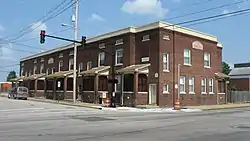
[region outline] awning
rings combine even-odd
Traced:
[[[230,78],[230,76],[220,72],[216,72],[218,73],[215,73],[216,77],[224,79],[222,78]]]
[[[73,70],[69,71],[64,71],[56,72],[52,74],[46,76],[44,77],[48,79],[59,78],[63,78],[73,74]]]
[[[101,67],[96,67],[89,70],[83,71],[79,74],[81,75],[88,76],[94,75],[98,75],[96,74],[101,75],[109,75],[109,72],[110,66],[99,66]]]
[[[9,80],[12,82],[24,81],[22,80],[26,77],[23,76],[22,76]]]
[[[138,72],[139,73],[148,74],[149,70],[149,68],[147,68],[151,65],[149,64],[136,64],[138,65],[133,65],[120,69],[115,72],[120,73],[125,73],[126,74]]]
[[[22,80],[35,80],[45,76],[45,74],[35,74],[28,77],[26,77]]]

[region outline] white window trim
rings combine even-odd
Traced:
[[[185,84],[186,80],[186,77],[184,76],[180,76],[180,79],[179,81],[180,81],[182,77],[183,78],[185,79],[183,80],[184,82],[183,86],[184,84],[184,91],[180,91],[180,94],[186,94],[186,90],[185,92],[186,88]],[[179,83],[181,86],[181,83],[179,82]],[[179,87],[180,90],[180,86],[179,85]]]
[[[192,66],[191,57],[191,50],[189,49],[184,49],[183,60],[185,66]],[[185,63],[185,51],[188,51],[189,57],[189,62],[191,63]]]
[[[123,53],[122,58],[124,58],[124,56],[123,49],[121,48],[116,50],[115,59],[115,64],[116,66],[121,65],[123,65],[123,63],[117,63],[118,59],[116,58],[118,58],[117,53],[120,51],[122,51],[122,55]]]
[[[36,74],[37,68],[36,64],[33,69],[33,74]]]
[[[40,73],[41,75],[44,69],[44,64],[41,64],[40,69]],[[43,66],[43,67],[42,68],[42,66]]]
[[[73,56],[74,55],[74,51],[70,51],[69,56]]]
[[[44,62],[44,58],[41,58],[40,62]]]
[[[118,84],[115,84],[115,92],[119,92],[121,91],[116,89],[118,89],[118,86],[116,85],[121,85],[121,75],[117,75],[114,77],[118,80]]]
[[[201,81],[201,93],[203,94],[207,94],[207,85],[206,87],[207,83],[206,81],[208,80],[206,78],[202,78]],[[204,79],[205,91],[206,92],[202,92],[202,86],[203,88],[202,82]]]
[[[78,64],[78,71],[80,74],[81,70],[83,70],[83,62],[82,62]]]
[[[92,67],[92,62],[90,61],[88,61],[86,65],[87,65],[87,70],[91,69]],[[90,66],[91,63],[91,68]]]
[[[53,58],[49,58],[48,63],[49,64],[53,64],[54,63],[54,59]]]
[[[116,45],[122,45],[123,43],[123,39],[120,39],[116,40],[115,46]]]
[[[52,74],[56,73],[54,71],[55,67],[54,66],[51,70]]]
[[[106,47],[105,43],[101,43],[100,45],[99,43],[99,48],[102,49],[104,49]]]
[[[74,61],[73,58],[70,58],[69,61],[69,66],[68,70],[70,71],[71,70],[70,65],[71,67],[71,62],[73,62],[72,66],[73,64],[74,66]],[[73,61],[71,61],[72,59]],[[72,68],[72,70],[73,70],[73,69]]]
[[[195,77],[190,77],[189,80],[189,94],[195,94]],[[193,84],[192,86],[194,91],[190,91],[190,85],[191,87],[190,83],[190,80],[192,80]]]
[[[104,60],[102,61],[105,61],[105,52],[100,52],[98,55],[98,65],[100,68],[101,64],[100,66],[101,60],[101,55],[104,55]]]
[[[214,94],[214,79],[210,78],[212,79],[209,79],[209,94]],[[212,86],[212,92],[210,92],[210,86]],[[210,85],[210,80],[212,83],[212,85]]]
[[[63,53],[60,53],[58,58],[63,58]]]
[[[46,75],[49,75],[49,68],[47,68],[46,71]]]
[[[146,36],[145,34],[142,38],[142,42],[149,41],[150,39],[150,35],[148,33]]]
[[[58,72],[61,72],[61,67],[64,65],[61,66],[60,64],[62,61],[62,65],[63,63],[62,59],[60,62],[59,60],[58,67]]]
[[[163,72],[169,72],[169,53],[163,53],[163,57],[162,55],[163,61],[163,65],[162,63],[163,67]],[[167,69],[164,69],[164,65],[167,61]],[[164,61],[165,59],[164,60],[165,57],[166,55],[166,62]]]
[[[205,68],[211,68],[211,54],[207,52],[204,52],[204,60],[203,64],[204,63],[204,69]],[[207,61],[205,60],[205,56],[207,53],[208,56],[209,66],[205,66],[205,63],[204,62]]]
[[[169,94],[169,84],[164,84],[163,86],[163,94]],[[165,86],[167,86],[167,90],[164,90],[165,88]]]

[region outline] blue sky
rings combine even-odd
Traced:
[[[236,2],[241,0],[158,0],[80,0],[79,9],[79,38],[83,35],[89,37],[133,25],[140,25],[160,20],[166,21],[170,23],[177,23],[218,14],[250,8],[250,0],[246,0],[239,4],[226,7],[185,17],[168,20],[170,18],[185,14]],[[55,32],[55,35],[73,39],[73,33],[72,29],[66,30],[68,27],[61,26],[62,23],[71,24],[72,8],[69,9],[55,18],[52,19],[44,23],[38,21],[50,10],[61,2],[63,0],[44,0],[40,1],[30,0],[1,0],[0,9],[0,38],[5,40],[0,42],[0,67],[1,67],[0,71],[6,71],[15,70],[19,72],[18,66],[10,67],[2,67],[5,66],[19,63],[20,58],[32,54],[28,52],[38,52],[42,50],[47,50],[68,43],[63,41],[55,40],[47,38],[46,43],[41,45],[39,42],[39,34],[41,29],[46,29],[47,34]],[[223,60],[231,64],[241,62],[245,62],[250,61],[250,58],[247,51],[249,44],[248,33],[250,33],[250,28],[248,28],[250,24],[249,15],[244,15],[242,16],[230,17],[222,20],[190,26],[189,28],[191,28],[217,36],[219,40],[223,45]],[[39,25],[41,25],[33,31],[18,39],[13,43],[8,43],[5,39],[10,39],[20,34],[20,30],[30,25],[30,29]],[[0,72],[0,81],[5,81],[8,72]],[[19,43],[31,46],[35,48],[30,48],[14,43]],[[59,32],[57,31],[67,30],[63,32]],[[18,49],[24,50],[26,51],[18,51]]]

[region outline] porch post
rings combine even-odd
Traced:
[[[224,89],[225,93],[225,104],[229,103],[228,102],[228,89],[227,82],[228,81],[224,80],[225,90]]]
[[[38,79],[35,79],[34,86],[35,84],[35,89],[34,87],[35,91],[34,89],[35,93],[35,97],[37,97],[37,89]]]
[[[44,95],[46,99],[47,93],[46,95],[47,87],[47,79],[45,77],[44,82]]]
[[[138,72],[135,72],[134,75],[134,105],[138,104],[137,103],[137,99],[136,99],[138,91]]]
[[[98,92],[99,82],[99,76],[100,75],[96,74],[94,80],[94,100],[93,98],[94,102],[95,104],[97,101]]]
[[[121,97],[121,105],[124,105],[124,97],[123,99],[124,95],[123,97],[124,93],[123,90],[124,92],[124,73],[121,73],[121,91],[120,89],[121,93],[120,91]]]
[[[64,86],[63,90],[64,96],[64,99],[67,93],[67,77],[64,77],[63,88]]]
[[[56,95],[56,78],[54,78],[53,81],[53,98],[55,101]]]

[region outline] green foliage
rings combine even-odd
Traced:
[[[230,68],[229,64],[225,63],[227,62],[222,62],[222,73],[226,74],[227,75],[231,72],[231,68]]]
[[[10,71],[7,77],[7,81],[10,82],[12,78],[13,79],[17,77],[16,75],[16,72],[14,71]]]

